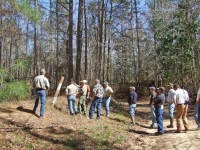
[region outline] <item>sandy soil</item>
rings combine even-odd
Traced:
[[[123,100],[112,101],[111,106],[111,114],[109,118],[105,116],[105,108],[102,109],[102,113],[101,120],[89,119],[85,116],[80,114],[74,116],[70,116],[67,106],[67,102],[65,97],[59,97],[54,107],[51,103],[52,98],[48,97],[47,101],[44,119],[38,119],[39,111],[37,111],[37,115],[32,114],[32,109],[34,104],[34,100],[30,100],[18,102],[5,102],[0,104],[0,145],[1,149],[33,149],[42,150],[47,149],[64,150],[62,149],[83,150],[92,149],[96,150],[100,149],[111,150],[111,149],[116,150],[155,150],[159,149],[168,150],[196,150],[200,149],[200,130],[195,130],[197,126],[194,121],[193,114],[193,106],[190,106],[188,112],[188,118],[190,127],[189,131],[181,133],[173,133],[177,128],[169,129],[165,127],[169,124],[169,119],[167,119],[167,111],[165,111],[164,128],[166,134],[159,136],[155,136],[154,133],[158,130],[150,128],[151,121],[150,110],[147,104],[148,100],[139,101],[137,105],[136,119],[137,125],[134,126],[129,123],[130,121],[128,114],[128,110],[127,103]]]

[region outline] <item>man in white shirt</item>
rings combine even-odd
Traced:
[[[78,104],[79,113],[82,113],[82,107],[83,109],[83,115],[86,115],[86,102],[87,88],[85,84],[86,84],[86,81],[84,80],[79,83],[81,83],[80,88],[80,92],[77,93],[81,95],[80,96]]]
[[[70,115],[74,115],[74,113],[76,114],[78,113],[76,103],[76,96],[78,92],[78,88],[77,86],[72,83],[74,83],[73,79],[70,79],[70,85],[67,86],[66,90],[66,94],[68,102],[68,106],[70,113]]]
[[[200,130],[200,82],[199,80],[198,86],[199,88],[197,94],[196,102],[194,110],[194,115],[195,121],[197,125],[197,130]]]
[[[177,83],[176,85],[175,83],[174,88],[176,92],[175,100],[175,104],[177,108],[177,118],[176,116],[177,124],[177,130],[174,132],[179,133],[183,132],[182,131],[182,129],[181,125],[183,121],[183,124],[185,128],[186,132],[189,128],[188,123],[185,113],[186,115],[185,108],[185,96],[184,92]]]
[[[168,86],[167,84],[168,89],[169,89],[167,98],[168,106],[168,111],[170,119],[170,125],[167,126],[167,128],[173,128],[174,126],[173,121],[174,123],[174,115],[175,101],[176,92],[173,88],[173,84],[171,83],[170,82]]]

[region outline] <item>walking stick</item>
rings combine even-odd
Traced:
[[[56,101],[60,90],[63,82],[64,81],[64,77],[62,75],[61,78],[57,87],[54,97],[52,101],[53,106],[54,105]]]

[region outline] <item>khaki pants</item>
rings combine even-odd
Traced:
[[[186,118],[187,112],[187,106],[183,104],[180,105],[177,105],[177,118],[176,116],[177,124],[177,131],[181,131],[180,132],[182,131],[182,126],[181,128],[182,125],[182,121],[185,129],[186,130],[190,129],[189,128],[187,117]]]

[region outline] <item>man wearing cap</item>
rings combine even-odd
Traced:
[[[197,130],[200,130],[200,81],[199,79],[198,86],[199,88],[197,93],[196,102],[194,110],[194,115],[195,121],[197,125]]]
[[[82,113],[82,107],[83,109],[83,115],[87,114],[86,113],[86,102],[87,88],[85,84],[87,82],[85,80],[81,81],[80,89],[81,88],[80,92],[77,93],[80,94],[80,98],[78,104],[78,108],[80,113]]]
[[[174,115],[175,101],[176,92],[173,88],[173,84],[171,83],[170,82],[168,86],[167,84],[168,89],[169,89],[167,98],[168,106],[168,111],[170,119],[170,125],[167,126],[167,128],[173,128],[174,126],[173,121],[174,123]]]
[[[130,92],[128,98],[129,110],[129,114],[133,125],[135,125],[135,111],[137,100],[137,93],[135,91],[135,87],[133,86],[130,87]]]
[[[184,92],[177,83],[176,85],[175,83],[174,88],[176,92],[175,100],[175,104],[177,108],[177,114],[176,118],[177,122],[177,130],[174,132],[179,133],[183,132],[182,131],[182,126],[181,128],[182,121],[184,126],[184,127],[186,131],[190,128],[189,127],[187,119],[185,113],[186,115],[185,109],[186,111],[185,106],[186,108],[185,103],[185,99],[186,101]]]
[[[74,113],[76,114],[78,113],[76,103],[76,96],[78,93],[78,88],[75,84],[74,86],[74,82],[73,79],[70,79],[69,84],[66,89],[66,94],[68,102],[68,106],[70,113],[70,115],[74,115]]]
[[[102,100],[104,94],[104,90],[102,84],[101,86],[100,81],[101,80],[97,79],[95,81],[95,86],[93,88],[93,97],[92,95],[93,99],[92,104],[91,104],[89,112],[89,119],[93,119],[93,115],[96,107],[97,111],[97,119],[100,119],[101,110]]]
[[[49,89],[50,85],[48,80],[45,76],[46,72],[45,69],[41,69],[40,71],[40,75],[36,76],[34,79],[34,86],[36,94],[36,98],[35,103],[33,110],[33,113],[35,113],[37,109],[39,101],[40,98],[41,101],[40,114],[40,118],[43,118],[44,116],[45,107],[46,99],[46,90]]]
[[[152,128],[157,127],[157,124],[155,112],[155,108],[153,102],[154,99],[156,95],[155,88],[156,87],[149,87],[151,95],[150,100],[150,104],[149,102],[150,106],[152,119],[152,123],[151,126]]]
[[[163,125],[163,117],[164,109],[165,97],[165,93],[164,95],[165,88],[163,87],[159,87],[161,88],[158,88],[156,92],[157,94],[155,98],[154,99],[154,103],[156,118],[157,123],[158,127],[158,129],[156,133],[154,134],[156,135],[160,135],[164,134]]]
[[[109,110],[109,106],[111,98],[111,96],[113,93],[113,91],[111,87],[110,87],[108,82],[105,82],[104,85],[104,89],[103,102],[105,106],[106,110],[106,116],[109,117],[110,111]]]

